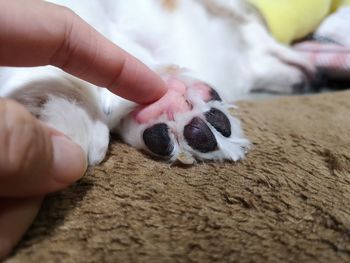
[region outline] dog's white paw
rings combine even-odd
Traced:
[[[53,96],[49,96],[49,98],[40,108],[38,118],[57,130],[68,136],[71,140],[80,145],[86,154],[89,165],[95,165],[101,162],[104,158],[108,149],[109,139],[109,130],[106,124],[97,118],[92,118],[87,110],[79,105],[77,101],[71,101],[66,98],[62,98]]]
[[[187,77],[169,77],[167,81],[169,88],[168,93],[158,101],[148,106],[139,106],[124,117],[121,121],[118,130],[123,140],[138,149],[144,150],[158,156],[174,161],[178,160],[183,163],[190,164],[196,160],[232,160],[236,161],[244,157],[246,151],[249,146],[249,141],[244,138],[239,121],[230,114],[229,109],[233,106],[223,102],[217,92],[207,84]]]

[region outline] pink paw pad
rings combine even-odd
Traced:
[[[188,88],[184,82],[175,78],[171,78],[167,82],[169,89],[168,91],[161,99],[150,105],[145,106],[141,106],[135,110],[133,114],[136,121],[140,123],[148,123],[157,119],[164,114],[168,117],[168,119],[174,121],[174,114],[190,111],[193,107],[187,93],[188,92]],[[196,82],[191,85],[192,88],[203,101],[207,102],[211,100],[216,100],[221,101],[221,99],[217,92],[208,85],[202,82]]]

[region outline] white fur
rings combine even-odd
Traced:
[[[282,92],[291,92],[294,85],[303,81],[304,76],[300,69],[311,70],[310,66],[295,53],[275,42],[270,36],[255,14],[243,0],[178,0],[179,6],[173,13],[161,8],[160,0],[74,0],[54,0],[53,2],[69,7],[109,39],[141,60],[156,72],[169,65],[177,65],[188,70],[190,76],[211,84],[227,102],[232,102],[241,95],[255,89]],[[0,96],[10,97],[18,100],[27,106],[32,112],[57,129],[65,133],[82,146],[88,156],[90,164],[96,164],[102,160],[107,149],[109,139],[108,130],[118,131],[126,142],[140,149],[146,149],[140,134],[146,126],[137,124],[127,115],[135,104],[126,101],[103,89],[98,89],[92,85],[77,79],[53,67],[40,67],[38,68],[1,68],[0,73]],[[237,160],[242,158],[248,143],[243,137],[238,121],[232,117],[230,121],[233,127],[233,135],[226,139],[212,128],[221,150],[210,154],[197,153],[181,140],[175,148],[174,159],[183,150],[199,159],[228,159]],[[208,105],[203,105],[184,116],[177,116],[178,120],[173,125],[180,135],[186,120],[191,116],[202,113]],[[37,104],[41,96],[49,96],[48,102],[44,105]],[[225,13],[213,12],[208,6],[217,11],[224,7]],[[217,106],[227,113],[226,107],[222,104]]]

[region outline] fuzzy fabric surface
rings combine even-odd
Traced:
[[[20,244],[6,263],[25,262],[76,262],[258,262],[350,262],[350,91],[345,91],[317,95],[281,98],[268,101],[240,102],[240,118],[247,135],[254,144],[244,161],[236,163],[200,163],[192,167],[175,166],[153,159],[116,140],[112,143],[108,156],[101,165],[90,169],[85,177],[65,191],[47,197],[37,218]]]

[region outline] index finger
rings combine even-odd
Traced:
[[[114,44],[99,33],[69,9],[53,4],[41,1],[16,0],[12,1],[0,0],[1,5],[0,14],[0,40],[1,44],[0,53],[0,65],[15,66],[24,66],[55,65],[67,72],[92,83],[98,86],[106,87],[117,95],[141,104],[146,104],[156,101],[166,93],[166,86],[160,77],[138,60]]]

